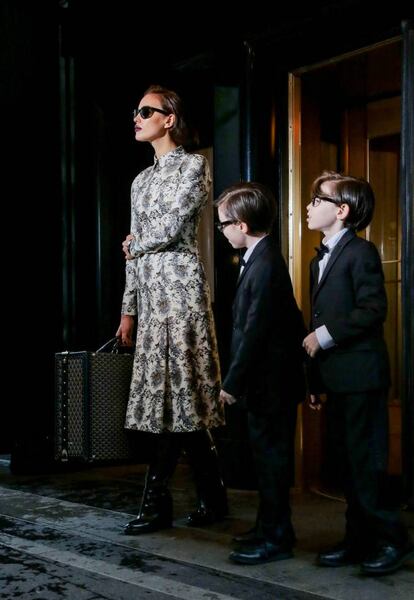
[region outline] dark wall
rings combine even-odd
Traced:
[[[24,5],[7,0],[1,3],[1,10],[2,78],[1,105],[3,158],[2,193],[3,241],[7,233],[9,240],[3,251],[4,262],[3,287],[7,304],[3,319],[6,331],[7,356],[11,362],[4,371],[11,391],[2,402],[2,414],[0,420],[1,451],[8,451],[13,442],[16,452],[23,456],[29,446],[31,457],[35,462],[41,444],[48,445],[45,432],[50,430],[51,413],[50,404],[53,392],[53,352],[58,343],[62,324],[59,267],[61,250],[60,235],[59,138],[57,11],[34,4]],[[41,431],[42,443],[32,443],[39,435]],[[10,375],[17,370],[17,376]]]

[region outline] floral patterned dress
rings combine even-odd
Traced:
[[[135,258],[126,262],[126,282],[121,314],[137,315],[137,336],[133,372],[125,428],[157,433],[164,431],[184,432],[224,425],[224,410],[219,400],[220,384],[220,372],[216,339],[208,285],[197,249],[197,230],[202,210],[207,200],[210,183],[208,164],[204,156],[188,154],[181,146],[153,161],[154,165],[141,172],[133,182],[131,193],[131,232],[135,238],[130,247],[130,252]]]

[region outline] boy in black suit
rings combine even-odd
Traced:
[[[222,385],[221,398],[224,403],[231,404],[235,403],[247,410],[248,428],[258,482],[260,501],[255,527],[244,536],[235,539],[240,545],[229,555],[232,561],[243,564],[253,564],[290,558],[295,539],[291,518],[289,491],[293,477],[294,439],[297,405],[304,398],[303,351],[301,345],[305,330],[301,313],[296,304],[288,271],[279,249],[270,235],[276,212],[275,200],[268,189],[256,183],[240,183],[224,191],[217,201],[219,222],[218,226],[234,248],[248,248],[241,262],[242,266],[233,307],[233,325],[230,366]]]
[[[387,397],[390,380],[388,356],[383,334],[383,324],[386,316],[387,304],[381,260],[374,245],[356,235],[356,231],[362,230],[372,221],[375,199],[368,181],[332,172],[325,172],[312,183],[312,200],[307,207],[309,229],[322,231],[325,235],[319,254],[311,263],[311,333],[304,339],[303,346],[312,359],[310,371],[310,406],[315,409],[320,408],[319,392],[327,392],[327,415],[336,434],[339,460],[338,466],[343,472],[345,497],[347,502],[345,539],[335,547],[319,554],[318,561],[320,565],[333,567],[360,563],[363,574],[379,575],[393,572],[414,556],[414,547],[396,511],[382,510],[379,496],[379,475],[386,470],[388,433],[387,408]]]

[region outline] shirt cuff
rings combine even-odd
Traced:
[[[128,250],[129,254],[135,258],[136,258],[139,253],[136,249],[136,241],[135,239],[131,239],[128,245]]]
[[[328,349],[336,345],[335,342],[329,333],[325,325],[323,325],[315,329],[315,333],[317,337],[320,347],[324,350]]]

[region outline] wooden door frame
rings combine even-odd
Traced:
[[[402,235],[402,306],[403,334],[402,369],[403,373],[401,395],[403,429],[402,438],[402,453],[404,488],[404,493],[412,509],[414,505],[414,318],[412,307],[414,303],[414,201],[413,197],[414,175],[414,114],[412,108],[414,104],[414,70],[410,58],[414,52],[414,20],[402,22],[402,35],[334,57],[310,66],[305,66],[288,73],[288,246],[288,264],[295,294],[301,307],[303,285],[302,278],[301,233],[303,225],[301,198],[301,75],[320,68],[401,40],[403,46],[401,92],[402,123],[401,128],[401,169],[400,202],[403,228]],[[299,487],[303,487],[304,478],[303,467],[303,419],[299,412],[296,449],[296,474]]]
[[[402,344],[403,361],[402,365],[403,377],[401,402],[402,406],[402,451],[404,490],[410,508],[414,510],[414,359],[414,317],[413,313],[414,299],[414,200],[413,195],[414,179],[414,71],[412,60],[414,53],[414,20],[402,22],[403,45],[402,60],[402,80],[401,84],[402,104],[400,188],[400,193],[402,224],[402,270],[401,274],[403,335]]]

